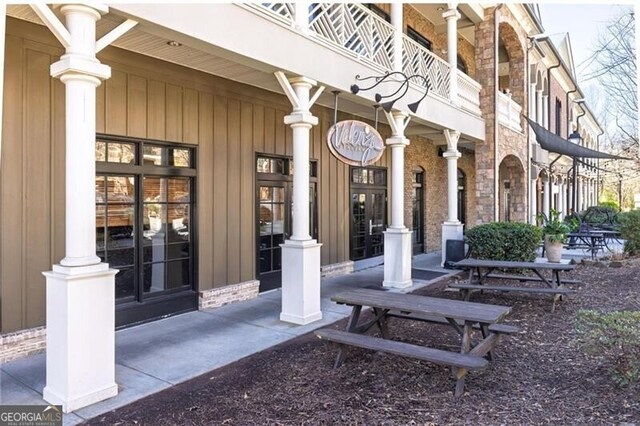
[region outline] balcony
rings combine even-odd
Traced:
[[[498,107],[499,123],[517,132],[522,133],[523,130],[521,124],[521,116],[522,107],[513,100],[510,95],[498,92]]]
[[[254,3],[243,5],[261,15],[287,27],[304,31],[317,42],[367,64],[382,73],[394,71],[393,61],[395,47],[394,40],[395,30],[393,26],[361,4],[345,3],[313,3],[308,11],[303,9],[307,16],[296,20],[296,5],[292,3]],[[450,83],[449,64],[445,61],[403,34],[402,39],[402,71],[408,75],[418,74],[426,77],[430,87],[429,95],[448,101]],[[458,86],[459,90],[457,103],[463,109],[480,117],[480,106],[479,97],[481,86],[468,76],[458,72]],[[308,24],[307,28],[300,28],[300,24]]]

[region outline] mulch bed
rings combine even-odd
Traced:
[[[517,425],[528,424],[640,424],[640,388],[619,387],[612,380],[605,364],[585,355],[575,342],[574,323],[578,309],[593,308],[604,310],[640,310],[640,264],[614,268],[596,265],[581,266],[566,277],[583,281],[576,293],[557,306],[555,314],[550,313],[550,296],[515,293],[490,293],[472,296],[472,301],[513,306],[506,322],[523,328],[523,333],[505,337],[496,350],[496,358],[486,370],[468,374],[464,394],[459,400],[453,397],[454,382],[448,368],[410,359],[351,348],[344,366],[336,370],[332,369],[336,351],[309,334],[285,343],[88,421],[86,424],[108,424],[189,425],[218,424],[242,425],[255,424],[421,424]],[[450,327],[405,321],[394,321],[390,327],[391,335],[396,339],[454,350],[459,348],[458,336]],[[418,293],[459,300],[459,294],[436,288],[427,288]],[[346,321],[340,321],[333,326],[343,330]]]

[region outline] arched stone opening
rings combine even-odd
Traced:
[[[515,155],[508,155],[501,162],[499,168],[499,221],[522,222],[526,222],[526,180],[525,171],[521,161]]]
[[[499,24],[498,58],[498,73],[499,77],[498,86],[501,91],[507,91],[511,93],[512,99],[520,105],[525,105],[525,80],[524,51],[519,38],[515,30],[507,23],[503,22]]]

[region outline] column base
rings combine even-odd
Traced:
[[[308,324],[322,319],[321,301],[321,272],[320,263],[321,245],[315,240],[296,241],[288,240],[279,246],[282,248],[282,310],[280,316],[281,321],[302,325]]]
[[[412,253],[411,234],[413,233],[406,228],[398,229],[388,228],[384,233],[384,276],[383,287],[388,288],[406,288],[412,286],[411,271],[411,261]]]
[[[43,396],[46,401],[62,406],[65,413],[69,412],[117,395],[118,389],[115,380],[115,275],[118,271],[109,268],[108,264],[100,263],[95,265],[76,267],[67,267],[55,264],[52,271],[44,272],[47,287],[46,302],[47,315],[46,386],[43,391]]]
[[[446,257],[446,240],[463,240],[463,224],[458,221],[456,222],[444,222],[442,225],[442,245],[441,266],[443,267],[445,263]]]

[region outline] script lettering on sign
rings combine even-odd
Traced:
[[[366,123],[353,120],[345,120],[337,123],[330,128],[328,132],[327,140],[329,148],[333,155],[341,161],[350,165],[359,166],[366,166],[374,163],[379,160],[383,153],[385,148],[382,138],[376,129]]]

